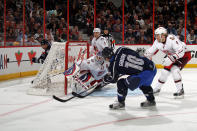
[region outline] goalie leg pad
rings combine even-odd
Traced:
[[[94,78],[92,77],[91,73],[88,73],[84,74],[79,74],[78,77],[74,78],[73,81],[72,87],[73,91],[74,92],[78,93],[84,91],[82,90],[87,90],[85,89],[89,88],[95,84],[96,84],[96,82]]]
[[[92,75],[89,73],[87,73],[79,77],[80,80],[85,83],[89,81],[91,79]]]

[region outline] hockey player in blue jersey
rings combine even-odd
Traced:
[[[117,49],[115,53],[114,53],[112,49],[111,49],[107,47],[103,49],[102,54],[105,60],[110,62],[109,68],[109,74],[105,76],[104,80],[107,82],[114,83],[118,82],[117,83],[117,94],[118,102],[116,102],[110,105],[109,106],[110,109],[124,109],[125,107],[125,99],[127,95],[128,89],[132,90],[132,91],[139,87],[145,96],[147,100],[146,101],[141,103],[141,107],[147,107],[154,106],[156,105],[155,100],[153,93],[153,88],[152,90],[151,84],[155,76],[157,71],[154,63],[150,60],[146,58],[141,56],[135,51],[131,49],[125,47],[121,47]],[[120,76],[124,76],[122,75],[130,75],[126,78],[120,78]]]
[[[44,51],[40,56],[39,58],[34,57],[33,59],[32,57],[32,62],[35,63],[42,63],[43,64],[50,50],[51,46],[49,42],[47,42],[49,41],[44,39],[40,42],[42,49],[43,47]]]

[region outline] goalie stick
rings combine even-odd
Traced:
[[[74,80],[76,80],[84,89],[85,87],[85,90],[79,93],[73,92],[72,93],[73,96],[67,99],[62,99],[54,95],[53,96],[54,99],[61,102],[66,102],[76,97],[81,98],[83,98],[91,94],[95,91],[95,89],[97,86],[98,85],[97,82],[92,86],[90,87],[86,86],[78,77],[74,76],[73,75]],[[87,95],[81,95],[87,92],[90,91],[89,93],[85,94]],[[93,90],[91,91],[89,90]]]
[[[62,99],[54,95],[53,96],[54,99],[60,102],[66,102],[76,97],[81,98],[83,98],[89,95],[94,92],[97,85],[97,84],[93,86],[77,94],[78,93],[72,92],[73,96],[67,99]],[[82,94],[87,92],[90,91],[91,89],[92,91],[87,94],[83,96],[82,95]]]

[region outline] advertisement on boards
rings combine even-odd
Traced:
[[[32,60],[33,57],[39,57],[43,51],[44,50],[40,47],[20,47],[16,48],[0,48],[0,75],[4,75],[13,73],[24,72],[39,70],[40,64],[36,63],[33,63]]]

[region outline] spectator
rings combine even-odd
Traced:
[[[177,35],[177,31],[175,29],[172,25],[170,21],[168,21],[168,26],[167,30],[168,34],[172,34]]]
[[[190,45],[191,44],[195,44],[196,40],[196,36],[197,37],[194,33],[194,32],[193,28],[190,33],[187,37],[187,39]]]
[[[52,43],[54,41],[54,37],[51,31],[49,30],[51,29],[46,29],[45,37],[46,41],[47,39],[49,43]]]

